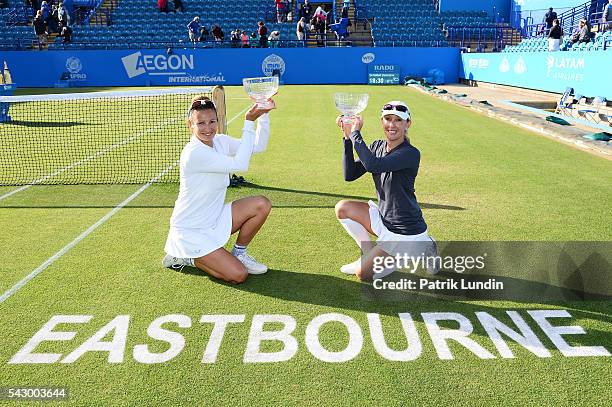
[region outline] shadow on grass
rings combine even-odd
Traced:
[[[244,186],[257,190],[281,192],[316,196],[329,198],[348,199],[352,199],[365,201],[370,200],[376,201],[377,198],[373,197],[360,196],[341,194],[324,192],[300,190],[265,186],[247,182]],[[465,210],[465,208],[457,206],[437,204],[427,203],[418,203],[422,208],[431,209],[458,210]],[[327,206],[318,206],[320,207],[333,208],[336,202],[334,200],[333,205]],[[286,207],[291,208],[298,207],[300,206],[278,206],[281,207]],[[276,207],[276,206],[273,201],[273,206]]]
[[[243,187],[229,188],[229,199],[235,199],[252,194],[260,194],[268,196],[272,202],[273,208],[298,209],[309,209],[314,208],[333,209],[339,199],[352,199],[364,201],[377,199],[373,197],[339,194],[333,193],[282,188],[246,183]],[[32,204],[30,200],[22,203],[12,204],[10,199],[5,203],[0,203],[0,208],[19,208],[23,209],[34,208],[52,209],[57,208],[66,209],[71,208],[82,209],[103,208],[114,208],[116,203],[101,205],[97,202],[88,203],[87,199],[99,201],[99,194],[90,194],[85,186],[75,186],[76,194],[69,194],[65,189],[55,192],[42,186],[32,187],[38,189],[41,194],[47,194],[53,196],[60,194],[59,200],[68,199],[79,200],[79,202],[72,204],[65,202],[54,204],[45,201],[36,193],[32,196],[32,200],[36,199],[41,204]],[[158,194],[139,197],[133,204],[129,204],[123,209],[136,208],[173,208],[176,197],[178,191],[169,191],[162,195]],[[430,203],[420,203],[421,207],[427,209],[456,210],[465,210],[465,208],[455,206]],[[30,188],[30,192],[38,190]],[[264,194],[265,190],[271,193]],[[71,195],[73,198],[64,198]],[[14,199],[19,199],[17,194]]]

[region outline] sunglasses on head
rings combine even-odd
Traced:
[[[407,113],[408,109],[406,106],[400,105],[386,104],[383,106],[383,110],[393,110],[405,113]]]
[[[215,108],[215,107],[214,103],[210,100],[195,100],[192,104],[190,110],[204,108]]]

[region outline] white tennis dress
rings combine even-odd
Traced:
[[[269,122],[268,113],[259,117],[256,131],[254,122],[245,119],[241,141],[224,134],[215,135],[212,148],[208,146],[193,135],[182,151],[180,159],[180,189],[170,221],[170,229],[164,251],[171,256],[181,258],[198,258],[224,246],[230,238],[232,224],[231,203],[225,203],[226,192],[229,185],[229,175],[234,172],[242,172],[247,171],[251,155],[265,150],[269,139]]]

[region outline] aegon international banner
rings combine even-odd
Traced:
[[[402,75],[426,76],[429,70],[436,68],[444,71],[447,82],[457,82],[460,53],[456,48],[341,48],[295,49],[271,48],[262,49],[175,49],[170,53],[165,50],[58,51],[40,52],[16,51],[0,53],[0,60],[6,60],[13,75],[13,80],[21,87],[52,87],[57,83],[69,81],[71,86],[91,86],[210,85],[217,84],[236,85],[241,84],[244,77],[271,75],[274,70],[281,72],[283,81],[288,84],[367,84],[367,68],[370,63],[400,65]]]
[[[612,65],[612,51],[593,51],[583,52],[577,51],[555,52],[507,53],[482,53],[462,54],[461,62],[460,77],[475,80],[559,93],[564,92],[567,87],[573,87],[576,93],[591,97],[602,96],[612,100],[612,83],[609,79]]]

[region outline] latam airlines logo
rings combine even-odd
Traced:
[[[170,55],[158,54],[154,55],[148,54],[142,54],[140,51],[121,58],[127,74],[130,79],[146,73],[153,75],[186,75],[188,70],[194,70],[194,60],[193,55]]]
[[[548,56],[547,59],[547,75],[549,75],[553,69],[559,69],[568,71],[571,70],[575,71],[578,70],[583,70],[585,67],[585,62],[584,58],[573,58],[560,57]]]

